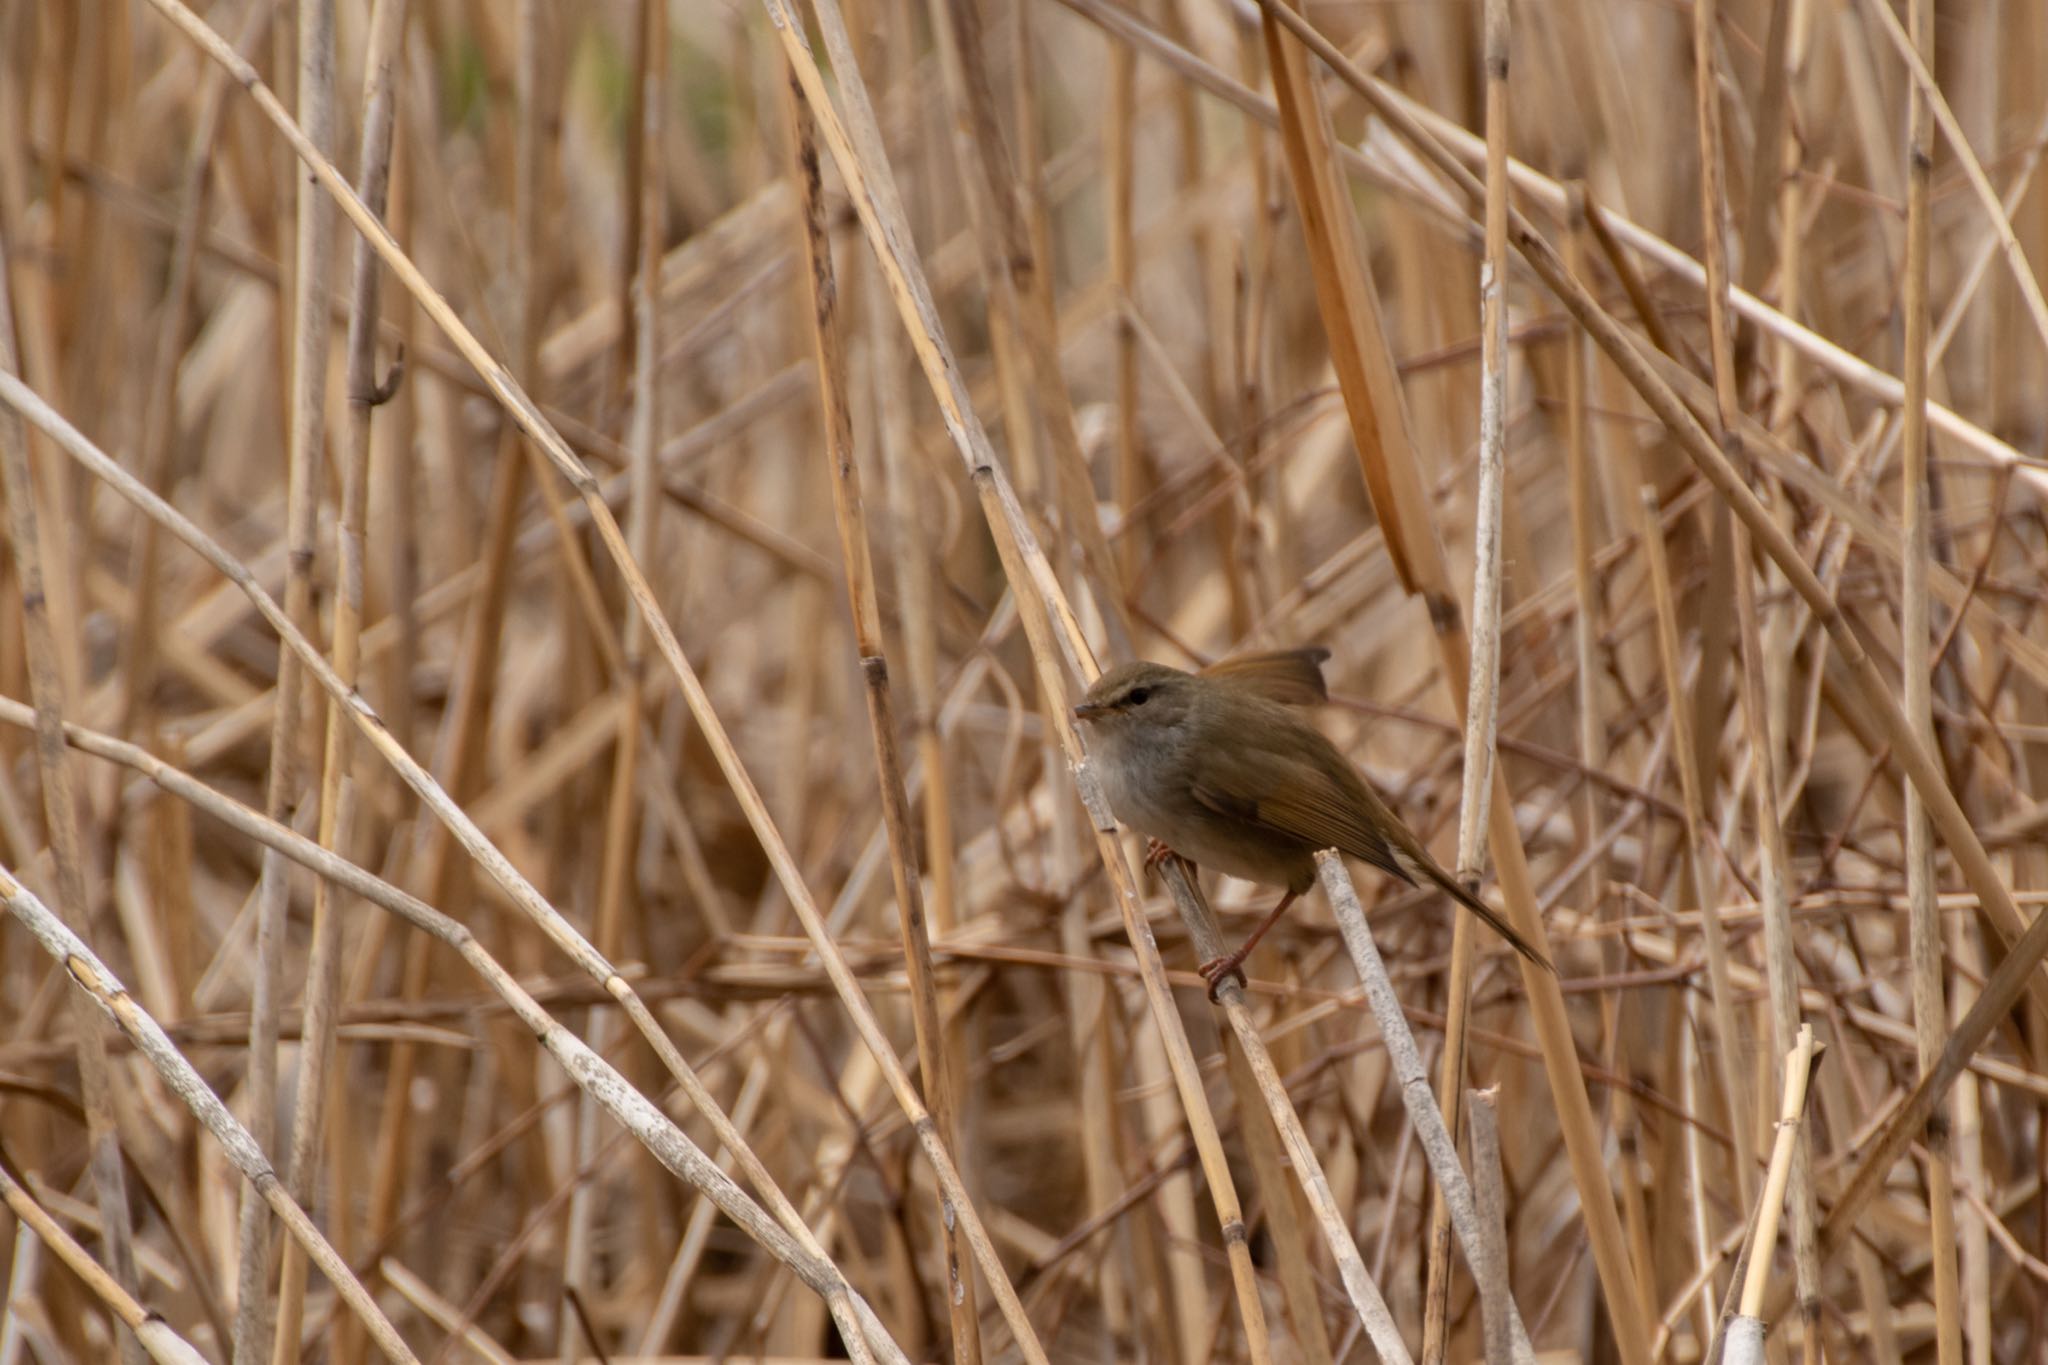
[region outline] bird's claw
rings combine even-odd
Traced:
[[[1212,1004],[1218,1002],[1218,993],[1225,981],[1234,977],[1240,990],[1248,988],[1247,979],[1241,969],[1245,954],[1241,951],[1209,960],[1198,967],[1198,972],[1208,984],[1208,997]]]
[[[1168,845],[1159,839],[1148,837],[1143,864],[1147,871],[1157,873],[1169,860],[1182,857]],[[1192,873],[1195,865],[1184,858],[1180,859]]]

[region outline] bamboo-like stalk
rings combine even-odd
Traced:
[[[1752,1233],[1737,1313],[1722,1359],[1733,1365],[1759,1365],[1762,1359],[1763,1324],[1758,1318],[1772,1262],[1771,1256],[1804,1115],[1810,1073],[1818,1058],[1811,1025],[1801,1025],[1794,1046],[1782,1060],[1782,1097],[1766,1182],[1751,1222]]]
[[[323,301],[333,246],[329,207],[315,184],[293,175],[288,182],[296,186],[288,450],[286,613],[303,630],[313,629],[312,583],[317,515],[324,468],[324,407],[330,334]],[[277,1134],[277,1031],[288,890],[284,860],[266,850],[257,896],[257,933],[246,1088],[250,1133],[259,1147],[269,1150]],[[260,1365],[272,1348],[275,1305],[270,1277],[270,1217],[260,1191],[253,1184],[242,1191],[234,1360],[237,1365]],[[302,0],[297,13],[299,119],[309,146],[324,157],[335,144],[334,10],[331,0]],[[300,799],[305,689],[297,661],[280,649],[270,743],[266,812],[281,822]]]
[[[346,398],[349,417],[337,531],[338,584],[332,629],[332,657],[337,678],[353,689],[358,675],[364,580],[363,528],[366,510],[372,411],[385,398],[376,369],[378,266],[367,245],[359,242],[353,254],[352,307],[347,342]],[[341,922],[328,880],[314,883],[312,940],[304,998],[305,1026],[285,1182],[294,1201],[311,1205],[328,1106],[341,961]],[[372,12],[365,67],[360,182],[366,206],[381,215],[386,203],[396,96],[392,73],[407,10],[403,0],[381,0]],[[349,763],[349,724],[332,698],[325,709],[325,736],[319,792],[318,843],[333,850],[355,801],[342,784]],[[298,1243],[286,1244],[279,1273],[272,1359],[275,1365],[294,1365],[299,1358],[306,1264]],[[278,712],[286,709],[281,691]]]
[[[1108,238],[1110,277],[1120,299],[1115,336],[1117,443],[1114,484],[1116,503],[1125,510],[1136,508],[1145,493],[1143,455],[1140,439],[1137,338],[1136,333],[1137,292],[1136,247],[1133,210],[1137,132],[1136,101],[1136,55],[1127,45],[1115,44],[1110,54],[1107,148],[1104,171],[1109,193]],[[1140,541],[1127,535],[1117,545],[1122,584],[1131,584],[1137,571]]]
[[[1928,520],[1929,478],[1926,409],[1928,390],[1930,196],[1933,150],[1929,87],[1916,80],[1909,91],[1906,161],[1907,213],[1903,290],[1905,402],[1901,438],[1901,537],[1903,556],[1900,615],[1901,708],[1921,744],[1933,748],[1930,619],[1927,580],[1932,551]],[[1923,1077],[1934,1067],[1948,1032],[1942,926],[1934,905],[1933,850],[1927,816],[1910,781],[1903,792],[1908,929],[1917,1058]],[[1962,1349],[1951,1138],[1947,1112],[1932,1112],[1926,1134],[1929,1228],[1939,1365],[1960,1365]],[[1934,39],[1932,5],[1926,0],[1910,0],[1907,11],[1918,62],[1932,61]]]
[[[1347,949],[1356,967],[1389,1056],[1405,1107],[1426,1156],[1483,1298],[1506,1299],[1505,1305],[1488,1305],[1485,1311],[1504,1317],[1513,1340],[1512,1360],[1533,1362],[1533,1351],[1519,1312],[1510,1295],[1504,1265],[1489,1264],[1486,1251],[1487,1237],[1470,1184],[1457,1157],[1455,1141],[1429,1091],[1427,1076],[1342,858],[1332,849],[1316,854],[1320,882],[1331,903]]]
[[[1488,808],[1492,797],[1501,655],[1501,534],[1507,411],[1507,160],[1510,131],[1508,109],[1510,26],[1506,0],[1487,0],[1483,20],[1487,143],[1484,255],[1480,265],[1481,349],[1479,461],[1476,474],[1471,642],[1461,770],[1456,876],[1475,893],[1482,880]],[[1459,1132],[1465,1085],[1465,1047],[1474,952],[1472,917],[1454,913],[1446,1007],[1447,1025],[1436,1090],[1452,1138]],[[1443,1360],[1449,1287],[1449,1215],[1441,1185],[1432,1196],[1422,1358],[1426,1365]]]
[[[908,967],[919,1070],[939,1141],[950,1147],[956,1143],[956,1083],[948,1065],[908,797],[896,737],[897,732],[846,390],[848,376],[838,313],[838,287],[827,228],[821,169],[813,125],[793,73],[783,102],[791,137],[790,154],[803,190],[803,249],[807,264],[814,358],[824,419],[824,444],[859,669],[866,698],[905,960]],[[943,1289],[951,1325],[954,1360],[975,1365],[982,1359],[973,1273],[965,1261],[952,1191],[942,1191],[939,1210],[947,1279]]]
[[[1482,1251],[1473,1261],[1485,1269],[1475,1271],[1475,1278],[1492,1288],[1482,1288],[1481,1297],[1486,1358],[1490,1364],[1514,1359],[1515,1341],[1510,1321],[1509,1256],[1505,1225],[1507,1203],[1494,1091],[1474,1091],[1468,1097],[1475,1202]]]
[[[67,695],[50,613],[37,506],[24,424],[13,411],[0,418],[0,494],[4,494],[10,548],[20,591],[22,629],[27,649],[27,671],[34,704],[36,764],[41,783],[46,838],[53,858],[59,906],[65,928],[89,943],[93,920],[85,861],[87,851],[79,824],[78,790],[73,783],[63,741]],[[120,1120],[102,1025],[88,1004],[74,998],[68,1004],[86,1123],[91,1184],[99,1206],[109,1271],[121,1292],[132,1295],[139,1289],[125,1173],[119,1145]],[[9,260],[0,244],[0,381],[15,383],[21,362],[15,348],[15,310],[8,284]],[[136,1337],[123,1335],[119,1347],[124,1364],[140,1354]]]
[[[1249,1010],[1244,990],[1234,978],[1224,978],[1215,995],[1287,1152],[1325,1245],[1337,1266],[1339,1278],[1359,1324],[1382,1359],[1406,1365],[1412,1358],[1381,1292],[1365,1264],[1324,1171]],[[1209,907],[1183,863],[1175,859],[1168,864],[1167,883],[1191,931],[1196,949],[1205,959],[1222,955],[1222,941]],[[1099,831],[1115,827],[1091,778],[1083,787]],[[1225,1225],[1226,1243],[1236,1248],[1247,1241],[1242,1222]],[[1253,1337],[1254,1359],[1263,1358],[1258,1337]],[[1212,1175],[1212,1196],[1218,1194]]]

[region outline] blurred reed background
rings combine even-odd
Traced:
[[[1506,1254],[1498,1270],[1539,1353],[1561,1360],[1699,1360],[1733,1290],[1799,1017],[1824,1041],[1769,1286],[1775,1359],[1982,1362],[2048,1359],[2048,1002],[2029,924],[2048,892],[2034,767],[2048,761],[2044,402],[2048,8],[2017,0],[1548,0],[1507,5],[1512,59],[1489,110],[1482,4],[1320,0],[1295,13],[1225,0],[195,1],[215,50],[176,0],[0,0],[0,413],[9,545],[2,593],[0,1124],[11,1213],[0,1364],[137,1356],[137,1301],[210,1360],[827,1358],[1324,1361],[1368,1358],[1359,1275],[1418,1359],[1482,1359],[1482,1308],[1322,895],[1312,895],[1253,957],[1247,996],[1212,1007],[1192,971],[1207,912],[1091,839],[1064,715],[1095,657],[1200,664],[1245,648],[1328,646],[1326,727],[1433,846],[1542,919],[1561,977],[1548,983],[1432,898],[1363,877],[1375,934],[1431,1072],[1496,1090]],[[1475,557],[1499,594],[1498,811],[1459,830]],[[418,277],[365,291],[370,256],[279,126],[286,110],[381,215]],[[1483,359],[1505,380],[1498,552],[1477,557]],[[1496,219],[1504,349],[1481,332],[1485,198],[1529,220]],[[1271,892],[1207,879],[1230,940]],[[74,926],[129,995],[71,956],[37,901]],[[1489,124],[1520,164],[1475,196]],[[228,1144],[220,1095],[284,1180]]]

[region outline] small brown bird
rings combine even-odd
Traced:
[[[1316,879],[1314,853],[1332,847],[1411,884],[1432,883],[1491,927],[1521,955],[1549,970],[1550,964],[1495,911],[1459,885],[1326,737],[1293,708],[1328,699],[1320,669],[1328,650],[1308,648],[1226,658],[1198,674],[1150,662],[1127,663],[1100,676],[1073,713],[1088,724],[1089,747],[1109,805],[1119,820],[1152,840],[1148,865],[1171,853],[1240,878],[1285,886],[1287,893],[1236,952],[1201,965],[1212,990],[1233,973],[1280,916]]]

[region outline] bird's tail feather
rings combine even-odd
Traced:
[[[1524,958],[1555,975],[1556,969],[1549,959],[1532,945],[1497,912],[1473,893],[1469,892],[1452,877],[1433,866],[1426,868],[1430,879],[1461,905],[1493,930]]]

